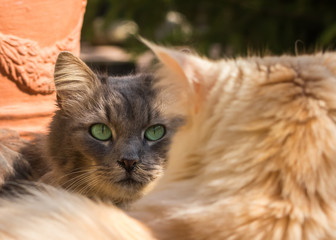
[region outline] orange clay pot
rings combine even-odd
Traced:
[[[20,135],[24,137],[29,137],[33,133],[45,132],[50,121],[52,114],[55,109],[55,97],[53,81],[53,70],[56,58],[59,52],[64,50],[73,52],[74,54],[79,55],[79,47],[80,33],[87,0],[0,0],[0,128],[10,128],[19,131]]]

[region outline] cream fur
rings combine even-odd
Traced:
[[[0,199],[0,240],[7,240],[74,240],[93,239],[100,240],[123,239],[154,239],[149,230],[143,225],[136,220],[130,218],[119,209],[115,207],[106,205],[102,203],[97,203],[79,195],[72,194],[66,191],[46,186],[42,193],[36,190],[30,190],[28,195],[20,198]]]
[[[169,165],[165,175],[154,191],[135,204],[133,215],[150,226],[160,239],[332,239],[336,239],[336,193],[333,186],[336,181],[336,127],[335,123],[336,89],[336,54],[317,54],[313,56],[251,58],[213,62],[154,46],[154,50],[165,65],[165,74],[162,80],[163,84],[178,86],[176,92],[189,92],[193,89],[199,89],[187,104],[189,113],[189,120],[186,126],[180,130],[173,140],[169,158]],[[180,81],[188,82],[188,90],[181,89]],[[172,62],[178,63],[180,69],[184,70],[184,77]]]
[[[152,192],[134,204],[128,213],[149,226],[158,239],[313,239],[336,239],[336,192],[333,187],[336,180],[336,54],[332,53],[308,56],[253,58],[213,62],[198,57],[149,44],[164,65],[158,73],[167,90],[164,94],[179,98],[179,105],[172,104],[169,111],[187,114],[187,123],[174,137],[169,156],[169,163],[165,175]],[[14,239],[34,233],[34,239],[45,239],[47,226],[60,230],[63,239],[105,239],[133,239],[128,235],[138,231],[145,234],[148,230],[117,210],[62,192],[53,192],[52,197],[41,193],[29,198],[20,199],[13,203],[0,201],[0,227],[7,219],[11,219],[0,232],[14,235]],[[42,226],[25,224],[37,210],[36,218]],[[135,239],[149,239],[149,236],[136,235]],[[78,229],[86,229],[85,235],[79,235]],[[89,215],[94,223],[86,223]],[[23,230],[14,227],[28,225]],[[107,222],[103,229],[98,224]],[[39,208],[33,208],[34,204],[38,204]]]

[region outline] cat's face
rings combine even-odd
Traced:
[[[155,78],[149,75],[137,75],[121,77],[111,77],[98,79],[91,73],[84,76],[89,82],[76,82],[79,76],[70,71],[79,67],[78,72],[85,75],[85,71],[90,71],[83,66],[73,66],[74,57],[70,55],[70,59],[66,59],[70,66],[62,66],[56,70],[56,86],[60,110],[56,112],[51,128],[50,139],[50,150],[62,178],[61,183],[64,187],[92,197],[110,200],[116,203],[123,203],[135,200],[140,197],[150,188],[151,184],[162,174],[166,164],[166,154],[173,134],[182,121],[180,117],[167,116],[164,112],[164,99],[160,99],[158,95],[159,89],[154,87]],[[65,69],[69,68],[68,72],[58,75]]]

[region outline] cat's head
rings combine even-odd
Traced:
[[[201,192],[216,199],[233,194],[263,193],[263,196],[282,198],[302,204],[313,195],[323,196],[324,200],[334,195],[333,184],[336,180],[336,113],[336,55],[331,53],[300,56],[291,56],[221,60],[215,62],[193,55],[183,53],[167,48],[148,43],[161,62],[163,67],[158,71],[160,83],[174,90],[183,105],[181,109],[187,116],[185,124],[173,139],[167,171],[163,179],[162,184],[185,180],[179,184],[187,190],[181,192],[186,195]],[[196,192],[191,186],[199,186]]]
[[[67,52],[63,52],[58,57],[55,69],[55,84],[59,109],[56,113],[50,128],[49,141],[49,152],[53,159],[57,174],[61,176],[60,183],[66,188],[90,196],[122,203],[132,201],[143,195],[157,178],[161,176],[166,164],[166,154],[173,134],[182,121],[180,116],[165,113],[166,104],[169,100],[162,98],[159,88],[155,86],[156,79],[152,76],[145,74],[132,75],[119,77],[99,77],[95,74],[78,58]]]

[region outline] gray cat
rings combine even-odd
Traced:
[[[173,134],[183,122],[182,117],[170,114],[164,112],[166,100],[157,98],[160,88],[155,85],[156,81],[152,75],[143,74],[118,77],[98,77],[78,58],[67,52],[63,52],[58,57],[55,69],[55,83],[57,95],[57,104],[59,108],[55,113],[50,128],[50,132],[47,136],[36,139],[21,150],[21,159],[17,160],[14,167],[15,171],[6,177],[6,181],[17,179],[25,179],[36,180],[56,186],[60,186],[68,190],[105,201],[111,201],[118,205],[125,205],[139,198],[149,190],[157,178],[161,176],[166,165],[166,154]]]

